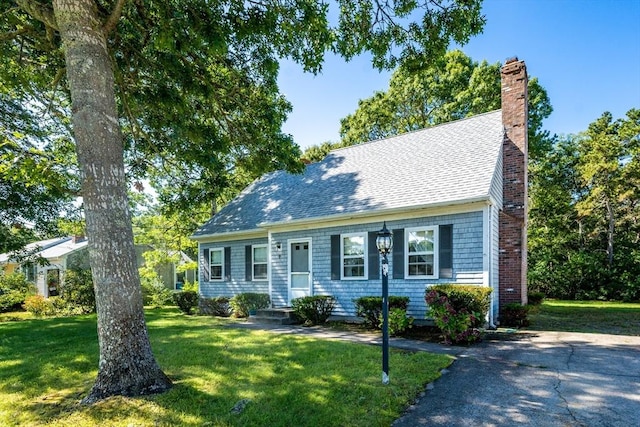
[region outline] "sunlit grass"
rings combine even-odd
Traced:
[[[624,335],[633,335],[640,336],[640,304],[633,303],[590,301],[545,300],[541,306],[537,307],[528,314],[531,324],[527,329],[538,330],[601,333]]]
[[[451,363],[449,356],[392,351],[390,361],[391,384],[385,387],[381,382],[381,352],[379,347],[238,329],[227,327],[229,320],[181,315],[175,310],[146,311],[155,357],[174,382],[173,389],[161,395],[139,398],[113,397],[90,407],[79,406],[78,401],[89,391],[96,374],[98,355],[95,316],[82,316],[65,319],[47,319],[0,323],[0,425],[61,426],[301,426],[388,426],[429,382],[438,377],[440,370]],[[251,399],[240,415],[229,412],[240,399]]]

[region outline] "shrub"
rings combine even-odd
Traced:
[[[374,296],[365,296],[354,300],[356,311],[356,315],[364,318],[363,323],[367,328],[379,328],[379,321],[382,311],[382,297]],[[389,296],[389,310],[396,308],[402,309],[406,311],[410,300],[409,297],[393,296]]]
[[[525,306],[518,303],[509,303],[504,306],[501,311],[502,311],[500,318],[501,324],[505,326],[517,327],[528,326],[529,324],[528,316],[529,306]]]
[[[181,311],[187,315],[191,314],[193,309],[198,306],[199,296],[197,292],[191,291],[180,291],[173,294],[173,299],[176,304]]]
[[[155,308],[160,308],[170,303],[173,295],[172,291],[167,288],[158,277],[141,276],[141,281],[144,301],[145,305],[150,305]]]
[[[95,295],[92,277],[90,270],[76,270],[78,271],[68,270],[64,276],[64,280],[60,290],[60,298],[68,305],[61,310],[67,311],[71,314],[82,314],[91,313],[96,311],[95,300]],[[62,311],[57,308],[57,312]]]
[[[471,343],[480,339],[480,331],[478,327],[484,322],[484,318],[489,309],[491,288],[472,285],[462,285],[448,284],[431,286],[426,292],[425,300],[430,309],[428,313],[433,318],[436,325],[442,332],[445,343]]]
[[[41,295],[33,295],[26,298],[22,307],[27,311],[38,317],[48,315],[54,314],[54,308],[52,302],[46,299]]]
[[[229,302],[232,308],[235,317],[248,317],[250,312],[251,311],[268,307],[270,303],[270,299],[268,294],[254,293],[240,293],[231,298]]]
[[[529,292],[528,295],[528,303],[531,305],[541,305],[546,295],[542,292]]]
[[[325,323],[329,317],[330,317],[335,306],[335,298],[331,296],[325,296],[317,295],[292,299],[292,307],[296,316],[302,320],[306,325],[315,325]]]
[[[185,281],[182,288],[183,291],[193,291],[198,292],[198,290],[199,286],[197,281],[191,282],[187,280],[185,280]]]
[[[36,288],[32,283],[27,281],[24,275],[19,273],[13,273],[8,275],[0,275],[0,312],[12,311],[20,308],[25,301],[27,297],[36,293]]]
[[[406,309],[396,308],[390,308],[388,315],[388,323],[389,333],[391,336],[395,336],[403,334],[406,330],[412,327],[414,319],[412,316],[406,316]],[[379,327],[382,328],[383,324],[382,314],[379,319]]]
[[[199,300],[199,305],[198,310],[200,314],[216,316],[221,317],[229,317],[232,311],[229,303],[230,299],[229,297],[223,297],[207,298],[201,297]]]
[[[457,311],[465,310],[474,315],[474,319],[472,323],[472,327],[477,328],[483,326],[487,314],[490,306],[490,298],[492,289],[488,287],[475,285],[451,284],[443,284],[439,285],[433,285],[426,290],[435,290],[444,295],[446,295],[453,308]]]

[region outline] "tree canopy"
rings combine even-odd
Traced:
[[[529,226],[530,268],[529,281],[533,289],[540,290],[553,297],[587,299],[613,299],[640,300],[640,250],[640,207],[638,203],[640,187],[640,109],[631,109],[624,118],[614,120],[611,114],[606,112],[591,124],[584,133],[562,137],[546,155],[532,164],[530,169],[532,177],[530,191],[531,205]]]
[[[489,64],[485,61],[478,63],[459,50],[454,50],[422,67],[417,67],[413,64],[404,64],[393,71],[388,90],[375,92],[371,97],[359,101],[357,110],[341,120],[340,141],[336,143],[327,142],[307,149],[302,158],[312,161],[322,159],[331,149],[388,137],[456,120],[473,115],[499,109],[501,105],[500,63]],[[543,129],[542,121],[552,113],[551,104],[545,89],[540,85],[537,78],[529,78],[529,147],[531,156],[536,157],[550,148],[552,140],[548,132]]]

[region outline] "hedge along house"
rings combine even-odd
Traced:
[[[408,313],[419,319],[425,318],[427,308],[424,300],[425,288],[436,283],[476,284],[493,288],[491,322],[498,315],[500,305],[511,302],[526,302],[527,125],[527,78],[525,63],[512,58],[502,68],[502,109],[422,130],[333,151],[323,161],[307,166],[303,174],[295,175],[280,171],[267,174],[252,184],[194,233],[193,238],[199,242],[199,284],[203,297],[230,296],[244,292],[269,293],[273,307],[288,307],[293,298],[311,295],[332,295],[337,301],[334,315],[355,316],[354,298],[381,294],[380,259],[375,243],[376,235],[385,221],[393,233],[393,248],[389,263],[389,294],[410,297]]]

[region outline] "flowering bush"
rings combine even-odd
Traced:
[[[33,295],[26,298],[24,303],[23,308],[27,311],[38,317],[43,316],[50,315],[54,314],[54,308],[52,302],[46,299],[41,295]]]
[[[465,308],[455,308],[446,294],[436,289],[431,289],[426,292],[425,300],[429,307],[429,314],[434,320],[437,327],[442,331],[444,342],[450,344],[472,343],[478,341],[481,337],[480,330],[473,326],[479,323],[477,315]]]

